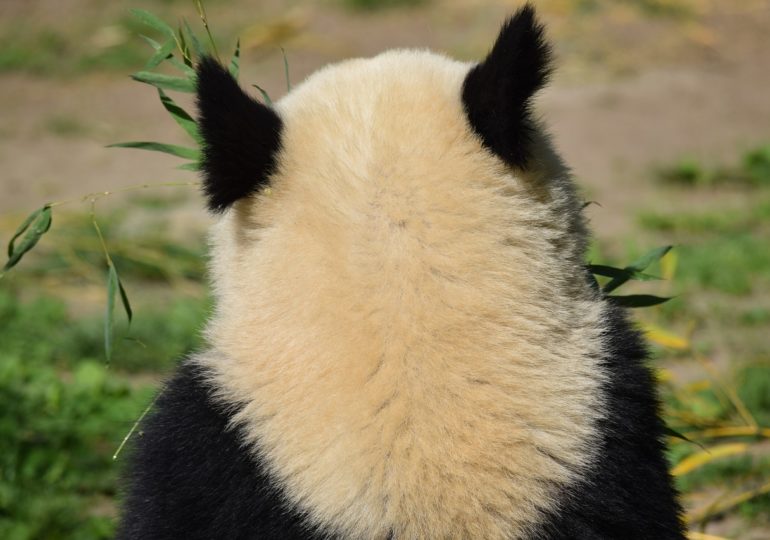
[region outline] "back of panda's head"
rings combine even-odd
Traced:
[[[586,237],[579,204],[565,170],[531,112],[532,98],[548,79],[550,50],[529,4],[505,22],[488,56],[478,64],[460,62],[426,51],[394,50],[369,59],[350,60],[319,70],[273,106],[262,104],[244,92],[223,65],[206,58],[198,65],[198,101],[203,149],[204,190],[210,210],[223,215],[213,234],[213,280],[222,305],[241,316],[254,304],[257,287],[289,287],[299,298],[318,296],[319,283],[340,282],[341,293],[380,299],[369,276],[391,283],[390,292],[408,288],[434,276],[456,276],[470,270],[480,276],[507,271],[489,266],[517,246],[522,257],[554,257],[580,265]]]
[[[225,68],[212,58],[204,58],[198,66],[198,98],[200,130],[204,141],[204,190],[210,210],[216,213],[224,211],[237,201],[256,193],[268,185],[280,158],[284,125],[280,112],[255,100],[244,92]],[[543,27],[535,21],[533,8],[527,4],[504,24],[494,46],[484,61],[472,67],[464,78],[460,97],[469,126],[479,137],[485,147],[511,167],[525,168],[530,160],[533,124],[530,109],[532,96],[546,83],[550,70],[550,50],[543,37]],[[408,80],[410,73],[400,73],[398,66],[390,73],[383,73],[382,85],[399,83],[407,98],[411,92],[431,90],[409,86],[424,82]],[[345,99],[345,88],[338,84],[330,87],[338,96],[316,96],[321,99]],[[428,70],[434,68],[433,64],[449,63],[445,59],[433,56],[423,59]],[[359,92],[376,94],[378,88],[359,88],[355,85],[346,93]],[[405,53],[399,61],[407,61],[420,53]],[[335,145],[338,141],[330,140],[313,143]],[[404,78],[399,81],[386,80],[388,75]],[[344,72],[343,77],[355,79],[356,74]],[[327,76],[334,77],[339,74],[327,69]],[[392,115],[404,114],[393,106]],[[436,87],[435,91],[440,92],[446,89]]]
[[[284,484],[288,498],[314,521],[359,538],[407,537],[521,537],[591,458],[595,432],[601,336],[598,299],[586,281],[583,257],[585,234],[580,204],[565,170],[531,112],[531,99],[547,79],[549,51],[531,7],[525,7],[505,23],[487,59],[478,64],[461,63],[426,51],[392,51],[323,68],[270,108],[250,98],[220,64],[207,59],[197,68],[205,191],[210,209],[222,215],[213,230],[211,263],[217,307],[206,331],[215,354],[202,360],[217,381],[218,394],[239,407],[235,418]]]

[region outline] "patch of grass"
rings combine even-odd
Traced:
[[[770,282],[770,252],[766,238],[750,234],[735,234],[705,243],[685,245],[680,246],[681,260],[680,279],[693,287],[715,290],[736,295],[745,295],[759,290]]]
[[[706,167],[694,158],[686,158],[672,166],[659,168],[658,177],[666,183],[683,186],[697,187],[725,185],[744,186],[770,186],[770,145],[764,145],[745,153],[738,164],[724,167]]]
[[[0,402],[0,509],[0,537],[12,539],[42,538],[95,539],[112,537],[117,468],[111,457],[122,439],[149,402],[154,391],[152,387],[129,384],[129,380],[110,371],[89,353],[76,329],[82,324],[69,318],[61,301],[41,297],[23,304],[10,292],[0,289]]]

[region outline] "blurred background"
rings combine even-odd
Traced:
[[[201,344],[199,333],[210,305],[205,280],[205,231],[210,221],[195,186],[196,173],[177,169],[180,159],[165,154],[104,146],[121,141],[158,141],[189,146],[191,141],[160,105],[156,89],[130,79],[154,53],[139,34],[159,39],[158,32],[128,12],[132,8],[146,9],[176,27],[184,18],[204,36],[193,0],[1,0],[0,9],[0,241],[7,242],[25,217],[45,203],[55,202],[52,227],[23,261],[0,278],[0,539],[111,538],[119,502],[118,473],[126,455],[113,456],[177,360]],[[669,425],[693,443],[672,436],[670,458],[686,503],[693,538],[770,539],[770,79],[770,0],[539,0],[535,3],[555,45],[557,70],[551,85],[539,96],[538,109],[591,205],[587,210],[596,235],[588,262],[624,266],[657,246],[677,246],[645,272],[666,279],[625,285],[624,292],[673,296],[673,301],[633,313],[650,339]],[[502,22],[521,2],[482,0],[361,0],[287,1],[206,0],[210,26],[224,57],[241,37],[241,83],[258,85],[276,100],[286,92],[283,47],[292,84],[328,63],[397,47],[427,47],[464,60],[479,60],[489,48]],[[104,251],[93,224],[97,224],[135,314],[129,328],[118,297],[113,315],[105,315],[109,292]],[[110,362],[105,359],[105,320],[112,325]],[[168,93],[192,112],[189,95]]]

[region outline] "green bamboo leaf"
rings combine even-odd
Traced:
[[[194,88],[195,84],[196,73],[194,69],[189,65],[185,62],[180,61],[174,57],[170,57],[167,61],[172,65],[184,73],[186,77],[191,81]]]
[[[264,100],[267,105],[272,107],[273,103],[270,97],[266,91],[262,88],[259,86],[255,84],[251,85],[258,90],[261,94]]]
[[[118,278],[117,273],[111,261],[108,264],[107,293],[107,303],[105,315],[104,334],[105,355],[108,363],[110,363],[112,355],[113,335],[114,311],[115,297],[118,287]]]
[[[627,267],[629,270],[640,271],[645,270],[649,265],[665,256],[672,248],[674,246],[666,245],[655,249],[646,254],[636,261],[635,261]]]
[[[133,313],[128,297],[121,280],[120,279],[116,271],[117,282],[122,304],[127,317],[129,326],[131,324],[133,317]]]
[[[33,221],[42,213],[45,207],[41,207],[33,212],[29,215],[25,219],[19,226],[10,240],[8,246],[7,250],[7,254],[9,258],[13,255],[14,250],[14,246],[15,240],[25,232]]]
[[[184,27],[187,33],[190,38],[194,52],[198,59],[202,58],[206,56],[206,52],[201,43],[189,25],[186,19],[183,20]]]
[[[138,35],[154,49],[152,50],[158,51],[161,47],[162,45],[158,42],[151,38],[145,35],[142,34]]]
[[[195,120],[187,112],[174,102],[172,98],[167,95],[163,90],[159,88],[158,91],[161,102],[165,108],[180,127],[197,142],[200,144],[200,138]]]
[[[232,76],[237,80],[239,76],[240,64],[240,41],[238,38],[235,50],[230,63],[229,70]]]
[[[174,31],[170,26],[153,14],[145,10],[139,9],[131,9],[130,13],[142,22],[160,32],[170,38],[174,38]]]
[[[30,215],[17,230],[14,236],[9,243],[8,250],[9,257],[2,270],[7,271],[18,263],[26,253],[32,249],[43,235],[49,230],[52,222],[52,210],[50,206],[46,205]],[[22,235],[19,245],[15,245],[15,241]]]
[[[163,45],[159,46],[155,53],[147,62],[144,67],[145,70],[150,70],[156,67],[161,63],[172,55],[172,52],[176,46],[176,40],[172,37],[167,40]]]
[[[643,295],[608,296],[608,299],[616,304],[620,306],[631,308],[639,308],[655,306],[666,302],[672,298],[666,297],[660,297],[652,295]]]
[[[700,447],[705,450],[705,447],[701,444],[697,442],[692,440],[686,436],[679,432],[667,426],[664,426],[664,434],[671,437],[680,439]]]
[[[179,42],[180,50],[183,58],[183,62],[187,67],[192,68],[193,64],[190,58],[190,53],[184,33],[182,27],[181,22],[178,26],[177,34]]]
[[[199,149],[189,148],[176,145],[154,142],[126,142],[108,145],[108,147],[131,148],[160,152],[191,160],[198,160],[200,155]]]
[[[591,264],[587,266],[591,273],[605,277],[616,278],[621,278],[632,279],[642,281],[660,280],[662,278],[641,272],[632,271],[627,268],[618,268],[605,265],[595,265]]]
[[[649,265],[663,257],[673,247],[669,245],[657,248],[649,252],[623,269],[629,273],[621,276],[615,277],[608,283],[604,286],[603,291],[607,294],[613,291],[631,279],[647,280],[654,279],[653,277],[642,273]]]
[[[191,163],[186,163],[181,165],[176,168],[180,170],[192,171],[196,172],[201,170],[201,166],[199,162],[189,162]]]
[[[195,93],[195,85],[193,79],[166,75],[147,71],[140,71],[132,75],[131,78],[137,81],[154,86],[154,87],[188,93]]]

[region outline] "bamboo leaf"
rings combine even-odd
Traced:
[[[200,153],[198,149],[163,143],[153,142],[126,142],[108,145],[108,147],[131,148],[160,152],[191,160],[199,160]]]
[[[130,76],[133,80],[154,86],[154,87],[188,93],[195,93],[195,85],[193,79],[167,75],[163,74],[146,71],[140,71]]]
[[[664,426],[664,434],[670,437],[676,438],[687,442],[695,445],[705,450],[707,449],[702,445],[692,440],[686,436],[679,432],[667,426]]]
[[[641,295],[609,296],[608,299],[617,305],[630,308],[636,308],[649,307],[661,304],[671,299],[668,297],[660,297],[652,295],[645,295]]]
[[[623,269],[628,274],[616,276],[608,283],[604,286],[603,291],[607,294],[613,291],[631,279],[646,280],[657,279],[641,272],[651,264],[661,258],[673,248],[670,245],[657,248],[649,252]],[[613,267],[604,267],[608,269]]]
[[[140,37],[146,42],[156,51],[157,51],[162,47],[160,43],[151,38],[145,35],[141,34],[140,33]]]
[[[191,163],[186,163],[181,165],[177,167],[178,168],[176,169],[196,172],[201,170],[201,166],[199,162],[189,162]]]
[[[121,281],[119,277],[116,272],[118,287],[122,304],[128,320],[129,327],[131,323],[133,318],[133,313],[127,294]]]
[[[143,23],[160,32],[170,38],[174,38],[174,32],[171,27],[156,16],[146,10],[138,9],[131,9],[130,12],[133,15]]]
[[[259,86],[255,84],[251,86],[256,88],[261,94],[264,100],[267,105],[272,107],[273,103],[269,95],[264,89]]]
[[[230,63],[229,70],[232,76],[237,80],[239,76],[240,64],[240,41],[238,38],[235,50]]]
[[[173,57],[168,59],[169,63],[184,73],[187,78],[193,83],[193,86],[195,86],[196,74],[194,69],[185,61],[183,62]]]
[[[159,87],[158,91],[161,102],[165,108],[180,127],[197,142],[200,143],[200,138],[195,120],[170,97],[161,89]]]
[[[8,259],[3,268],[3,271],[7,271],[18,263],[26,253],[32,249],[43,235],[49,230],[52,222],[52,210],[50,206],[46,205],[29,215],[19,227],[9,243],[8,248]],[[21,235],[21,239],[17,246],[15,242]]]
[[[104,336],[105,354],[107,362],[110,363],[112,355],[113,335],[114,311],[115,297],[118,287],[118,276],[113,264],[108,262],[107,297],[107,303],[106,307],[104,329],[105,333]]]
[[[206,52],[201,43],[189,25],[186,19],[183,20],[184,27],[192,43],[193,50],[198,59],[202,58],[206,56]]]
[[[181,23],[180,23],[178,27],[177,36],[178,34],[179,45],[183,58],[183,62],[187,67],[192,68],[193,64],[190,58],[189,49]]]
[[[672,248],[674,246],[666,245],[655,249],[646,254],[626,268],[630,270],[639,271],[645,270],[649,265],[665,256]]]
[[[150,70],[158,66],[163,61],[171,56],[173,51],[176,46],[176,42],[174,38],[169,38],[165,43],[157,48],[155,53],[147,62],[144,66],[145,70]]]
[[[7,254],[9,258],[13,255],[14,251],[14,246],[15,240],[25,232],[33,221],[41,214],[45,207],[41,207],[33,212],[29,215],[25,219],[19,226],[10,240],[8,246],[7,250]]]
[[[594,274],[612,278],[624,278],[628,280],[632,279],[642,281],[660,280],[659,277],[626,268],[618,268],[605,265],[595,265],[588,265],[588,269]]]

